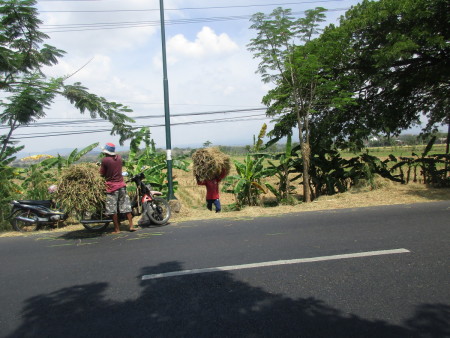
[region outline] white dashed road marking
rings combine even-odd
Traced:
[[[248,264],[227,266],[196,269],[176,271],[171,272],[147,275],[142,275],[142,280],[156,279],[177,276],[197,274],[213,272],[247,269],[283,265],[325,261],[334,260],[375,256],[406,253],[411,251],[401,248],[403,249],[395,249],[374,251],[355,253],[327,256],[309,258],[305,258],[286,260],[281,260]]]

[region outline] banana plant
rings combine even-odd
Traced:
[[[161,190],[161,192],[166,196],[168,192],[167,177],[167,164],[165,154],[157,151],[154,140],[151,137],[150,129],[148,127],[144,127],[137,132],[130,143],[130,151],[127,160],[124,161],[124,166],[130,176],[143,172],[146,177],[146,182],[147,182]],[[188,162],[182,159],[173,159],[172,164],[173,168],[188,171]],[[178,182],[174,180],[173,183],[173,188],[175,192],[178,187]],[[140,149],[140,146],[143,141],[145,148]]]
[[[33,164],[23,170],[22,177],[23,180],[21,184],[22,191],[24,192],[24,197],[27,199],[36,200],[40,200],[49,199],[48,187],[55,181],[55,177],[53,173],[46,169],[39,163]]]
[[[296,149],[293,149],[292,144],[292,136],[288,133],[285,149],[283,153],[272,155],[272,160],[268,160],[269,165],[268,170],[271,170],[278,179],[278,188],[275,187],[268,183],[266,185],[271,192],[276,196],[278,202],[289,202],[289,199],[295,189],[296,188],[289,183],[294,181],[302,175],[297,173],[295,177],[289,178],[290,173],[296,173],[295,166],[298,159],[296,153]],[[273,162],[273,160],[277,162]]]
[[[235,160],[234,162],[237,173],[237,175],[228,176],[224,181],[224,186],[222,191],[232,193],[236,196],[236,203],[239,208],[245,205],[253,206],[259,204],[259,198],[262,193],[268,193],[268,184],[262,181],[266,177],[274,175],[274,169],[268,169],[263,166],[263,162],[267,156],[259,155],[253,155],[247,154],[247,155],[243,163]]]
[[[44,160],[40,163],[41,166],[47,169],[57,166],[59,174],[63,168],[68,168],[79,160],[85,155],[97,147],[98,147],[99,143],[98,142],[90,145],[86,147],[79,151],[77,147],[70,153],[68,157],[64,157],[59,154],[55,157]]]
[[[135,175],[141,172],[147,166],[152,166],[161,163],[161,154],[156,153],[156,148],[154,143],[150,136],[151,136],[149,128],[144,127],[139,130],[134,136],[130,143],[130,150],[128,156],[128,158],[124,161],[124,165],[129,175]],[[144,142],[144,150],[139,149],[142,142]]]
[[[407,165],[407,171],[406,184],[409,181],[411,168],[414,170],[414,176],[413,181],[417,181],[417,173],[416,173],[418,166],[421,170],[420,171],[423,177],[423,182],[426,184],[434,184],[440,186],[448,186],[450,183],[446,177],[449,170],[444,165],[449,158],[449,154],[441,154],[429,155],[430,152],[436,140],[436,136],[433,136],[430,140],[423,152],[419,155],[413,152],[411,157],[400,157],[401,161],[392,167],[390,171],[400,170],[403,175],[402,167]],[[439,165],[443,166],[443,169],[438,169]]]
[[[384,178],[388,179],[392,181],[401,183],[405,184],[403,177],[400,175],[393,175],[392,170],[388,166],[389,162],[397,162],[395,156],[391,155],[387,159],[383,160],[380,159],[367,153],[363,153],[365,154],[360,155],[360,158],[367,167],[368,165],[368,169],[372,174],[370,176],[371,178],[375,174],[377,174]]]

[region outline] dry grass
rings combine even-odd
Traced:
[[[205,204],[205,187],[196,185],[194,180],[184,176],[180,173],[179,179],[180,183],[180,188],[177,197],[182,204],[182,208],[179,214],[174,214],[172,220],[177,223],[187,221],[207,219],[228,218],[253,218],[258,217],[319,210],[354,208],[371,206],[403,204],[450,200],[450,189],[443,189],[429,188],[422,184],[414,184],[402,185],[391,181],[381,180],[377,182],[378,189],[372,190],[367,187],[355,188],[348,192],[331,196],[322,196],[311,203],[302,203],[300,202],[296,205],[282,205],[274,207],[247,207],[239,211],[232,211],[216,214],[206,209]],[[221,202],[222,206],[226,206],[235,202],[234,196],[230,194],[221,193]],[[268,194],[263,198],[268,202],[274,199],[272,195]]]
[[[71,211],[80,214],[84,211],[89,210],[94,210],[100,206],[105,199],[105,180],[100,176],[98,166],[91,163],[83,163],[70,166],[69,168],[64,169],[62,174],[58,182],[58,190],[55,199],[58,205],[63,206],[66,211]]]
[[[213,147],[211,148],[206,148],[198,149],[192,156],[193,165],[192,168],[193,176],[197,178],[199,181],[212,180],[220,176],[223,172],[226,176],[229,172],[231,167],[230,161],[230,157],[221,152],[218,148]]]
[[[311,211],[362,207],[373,206],[417,203],[450,200],[450,189],[443,189],[429,188],[422,184],[413,184],[403,185],[383,180],[378,181],[378,189],[372,191],[367,187],[355,188],[348,192],[331,196],[322,196],[310,204],[302,203],[293,206],[259,207],[247,207],[240,211],[227,211],[217,214],[206,209],[205,202],[206,191],[204,186],[198,186],[191,172],[180,171],[175,169],[174,174],[179,184],[179,189],[176,195],[182,206],[179,213],[174,213],[171,219],[172,225],[178,226],[187,221],[230,218],[235,219],[250,219],[265,216],[272,216],[290,213],[297,213]],[[79,231],[85,229],[79,224],[73,224],[59,229],[49,230],[53,232]],[[232,194],[221,193],[221,201],[223,207],[236,202]],[[13,236],[25,236],[16,232],[0,233],[0,237]],[[263,198],[269,202],[272,198],[269,194]],[[134,218],[137,225],[138,218]]]

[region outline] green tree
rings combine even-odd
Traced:
[[[324,9],[319,9],[314,13],[316,17],[308,22],[304,20],[295,20],[290,9],[283,9],[279,7],[270,14],[258,13],[254,14],[251,19],[252,23],[251,28],[257,31],[257,36],[251,40],[248,46],[249,50],[254,52],[254,57],[261,59],[258,68],[256,72],[261,74],[263,82],[267,83],[271,82],[278,86],[282,84],[288,87],[284,94],[285,101],[288,101],[289,105],[276,109],[281,113],[290,108],[295,112],[296,121],[299,131],[300,143],[302,147],[302,156],[306,163],[310,155],[307,145],[309,141],[309,134],[308,121],[309,115],[307,110],[303,109],[300,103],[303,96],[296,86],[297,81],[296,72],[294,69],[293,53],[296,46],[296,39],[307,40],[311,38],[315,28],[317,28],[317,22],[323,21],[323,13]],[[304,196],[305,201],[310,202],[308,166],[305,166],[305,170],[303,174]],[[265,105],[270,105],[271,99],[266,97],[264,101]],[[280,94],[272,92],[273,95]]]
[[[419,122],[421,115],[425,115],[428,122],[423,131],[430,133],[436,126],[450,124],[450,43],[449,6],[447,0],[391,0],[369,1],[365,0],[345,13],[338,27],[331,25],[324,32],[320,38],[320,44],[336,46],[330,55],[337,59],[344,57],[344,62],[334,64],[336,76],[345,77],[352,86],[356,104],[343,110],[329,111],[321,117],[321,124],[335,137],[352,142],[361,148],[364,139],[373,134],[395,135]]]
[[[212,144],[213,143],[208,140],[204,142],[203,145],[204,148],[210,147]]]
[[[68,76],[64,76],[57,78],[47,78],[42,71],[42,67],[56,65],[65,52],[52,46],[42,43],[49,37],[39,30],[39,26],[42,22],[38,18],[35,0],[0,0],[0,88],[7,96],[0,104],[1,109],[0,116],[1,123],[7,125],[9,129],[7,133],[1,137],[0,160],[11,147],[11,136],[17,128],[27,125],[46,116],[46,112],[57,95],[62,95],[82,113],[89,112],[92,118],[100,117],[112,123],[111,135],[120,135],[121,144],[132,135],[132,127],[126,123],[135,122],[125,114],[132,111],[127,107],[117,103],[108,101],[104,98],[91,93],[80,83],[67,84]]]
[[[305,11],[305,17],[296,20],[292,17],[291,10],[278,8],[267,16],[262,13],[255,14],[251,20],[253,24],[251,28],[257,30],[257,37],[250,41],[249,50],[255,52],[254,56],[261,59],[257,72],[261,74],[264,82],[273,82],[276,87],[268,92],[262,102],[268,106],[268,116],[280,116],[271,135],[280,138],[292,133],[292,128],[297,126],[303,163],[303,197],[305,202],[311,202],[310,176],[309,172],[311,155],[311,117],[327,106],[338,106],[351,103],[351,93],[346,90],[340,90],[330,76],[331,69],[323,62],[324,56],[328,51],[326,46],[317,43],[312,39],[320,32],[319,24],[324,21],[325,8],[317,7],[316,9]],[[297,40],[303,45],[296,45]]]

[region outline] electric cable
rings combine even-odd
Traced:
[[[49,33],[78,32],[98,30],[106,30],[117,29],[147,27],[160,26],[160,20],[155,20],[153,21],[120,22],[101,23],[81,24],[46,25],[41,25],[42,32]],[[242,15],[240,16],[235,16],[215,17],[169,20],[165,20],[165,25],[192,24],[210,22],[217,22],[241,20],[249,20],[253,15]],[[335,8],[333,9],[328,9],[327,12],[347,11],[350,8]],[[292,15],[297,16],[305,13],[305,10],[300,12],[293,12]]]
[[[173,8],[164,8],[164,11],[173,11],[196,10],[221,9],[239,8],[262,7],[273,6],[296,5],[306,4],[313,3],[321,3],[338,2],[344,0],[310,0],[306,1],[301,1],[285,3],[267,4],[246,5],[224,6],[200,7]],[[44,13],[62,13],[60,12],[69,13],[101,13],[124,12],[139,12],[156,11],[160,11],[159,7],[154,9],[143,9],[103,10],[43,10],[39,12]],[[70,0],[73,1],[91,1],[89,0]],[[40,1],[46,1],[42,0]]]
[[[109,123],[109,121],[104,119],[77,119],[77,120],[44,122],[36,123],[29,125],[20,126],[23,128],[28,128],[54,126],[60,126],[76,124],[106,123]],[[205,115],[224,114],[228,114],[248,112],[254,112],[266,110],[266,108],[252,108],[248,109],[240,109],[219,111],[201,112],[186,113],[176,114],[171,114],[171,117],[176,118],[176,117],[199,116]],[[159,115],[144,115],[135,117],[131,116],[129,117],[135,120],[142,119],[146,119],[163,118],[166,116],[163,114]],[[0,129],[6,129],[10,127],[6,125],[1,125]]]
[[[88,134],[106,132],[110,132],[112,128],[104,129],[97,129],[95,130],[83,130],[63,132],[50,133],[20,134],[16,134],[10,138],[12,140],[16,140],[34,138],[66,136],[82,134]],[[257,120],[264,120],[269,118],[264,114],[260,117],[250,116],[251,118],[246,117],[236,118],[217,119],[211,120],[195,121],[187,122],[171,123],[171,127],[183,125],[188,125],[207,124],[216,123],[239,122],[243,122]],[[160,124],[136,126],[131,129],[135,130],[140,129],[144,127],[155,128],[161,127],[165,127],[164,123]]]

